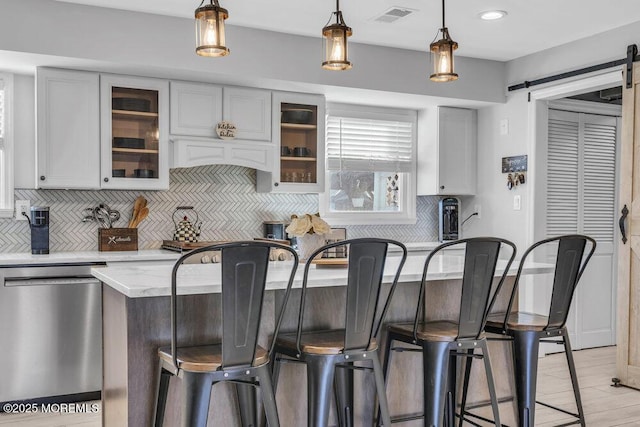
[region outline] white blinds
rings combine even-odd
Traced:
[[[615,214],[615,173],[616,141],[616,119],[611,117],[561,111],[549,110],[549,119],[547,174],[547,214],[546,223],[548,236],[575,233],[585,233],[600,242],[613,242]]]
[[[411,172],[414,137],[414,129],[413,122],[393,121],[334,116],[328,115],[326,123],[326,141],[327,167],[330,170],[376,171]]]

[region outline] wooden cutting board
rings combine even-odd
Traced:
[[[183,242],[172,240],[163,240],[162,247],[163,249],[167,249],[179,252],[187,251],[208,246],[212,245],[217,244],[227,243],[227,241],[212,241],[190,242]]]
[[[348,267],[348,258],[315,258],[311,263],[316,265],[316,267]]]

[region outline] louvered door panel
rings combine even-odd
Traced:
[[[577,221],[579,210],[579,178],[578,174],[579,156],[579,124],[570,113],[554,111],[550,110],[548,137],[547,184],[547,216],[546,221],[547,235],[552,236],[577,232]]]
[[[583,178],[584,182],[583,199],[583,232],[595,239],[600,243],[612,243],[614,234],[615,198],[616,191],[615,184],[616,140],[616,118],[590,115],[584,115],[584,133]]]

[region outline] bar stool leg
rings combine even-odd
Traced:
[[[393,352],[391,349],[392,343],[394,340],[392,334],[389,332],[387,332],[387,336],[385,340],[384,357],[384,361],[382,370],[383,374],[383,380],[386,385],[387,383],[389,374],[388,370],[389,370],[390,363]],[[381,427],[381,411],[379,406],[376,412],[377,414],[376,423],[376,427]]]
[[[337,366],[335,372],[335,380],[334,382],[337,412],[339,425],[341,427],[353,427],[353,398],[354,388],[353,383],[354,379],[353,374],[353,370],[345,367],[341,367]]]
[[[534,427],[535,411],[535,403],[537,380],[537,372],[539,348],[539,340],[538,333],[534,331],[515,331],[513,334],[514,339],[513,343],[514,351],[513,350],[515,373],[516,393],[518,401],[518,415],[520,427]]]
[[[385,427],[391,427],[391,422],[390,415],[386,393],[385,380],[383,375],[382,368],[377,352],[372,352],[371,357],[373,364],[373,369],[376,385],[376,389],[378,400],[380,416],[378,418],[378,425],[380,425],[380,418],[382,418],[382,422]]]
[[[256,392],[256,388],[250,385],[235,383],[237,397],[240,410],[240,414],[241,422],[243,427],[257,427],[257,415]]]
[[[482,350],[483,359],[486,373],[487,381],[491,402],[494,419],[494,425],[501,426],[498,404],[497,396],[495,386],[491,365],[488,348],[487,342],[483,340],[484,341],[480,341],[480,346]]]
[[[462,394],[461,401],[461,410],[460,417],[458,425],[462,427],[463,425],[466,405],[468,388],[469,385],[470,375],[473,359],[472,357],[466,357],[465,364],[465,368],[464,373]],[[473,350],[467,350],[467,355],[473,355]]]
[[[450,361],[449,348],[450,342],[425,342],[422,344],[423,350],[423,363],[424,385],[423,399],[424,413],[424,425],[430,427],[438,427],[443,425],[446,397],[447,393],[448,369]]]
[[[208,412],[209,408],[212,383],[211,376],[207,374],[186,372],[182,371],[182,377],[183,397],[184,401],[183,408],[182,427],[205,427],[207,423]]]
[[[267,364],[257,369],[263,405],[267,420],[267,425],[270,427],[278,427],[280,426],[276,403],[274,390],[271,377],[271,370]]]
[[[164,422],[164,417],[167,397],[170,379],[172,375],[168,371],[163,368],[163,363],[161,360],[159,364],[158,377],[158,382],[156,407],[154,413],[155,420],[154,421],[154,427],[162,427]]]
[[[566,328],[563,328],[561,332],[562,334],[565,352],[569,369],[573,389],[580,421],[581,426],[585,427],[585,420],[584,411],[582,405],[581,398],[578,381],[577,374],[572,353],[572,350],[567,330]]]
[[[335,363],[334,358],[325,356],[323,357],[309,356],[306,361],[307,365],[308,395],[308,427],[327,427],[328,421],[331,398],[331,389],[334,379]]]

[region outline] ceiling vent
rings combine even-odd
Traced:
[[[374,22],[391,23],[395,22],[400,19],[404,18],[409,15],[415,12],[416,10],[400,7],[393,6],[382,14],[372,19]]]

